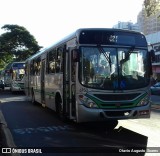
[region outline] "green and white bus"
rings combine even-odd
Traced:
[[[13,62],[9,64],[8,64],[4,71],[4,81],[5,87],[10,87],[11,92],[24,91],[24,81],[23,77],[24,79],[25,66],[25,62]]]
[[[79,29],[70,35],[48,48],[41,50],[26,60],[25,85],[25,91],[26,95],[33,103],[37,102],[44,106],[52,109],[58,113],[60,117],[67,118],[79,123],[82,122],[117,121],[121,119],[125,119],[150,118],[150,75],[152,75],[150,53],[149,55],[146,39],[144,35],[138,32],[117,29],[97,28],[86,28],[84,29]]]

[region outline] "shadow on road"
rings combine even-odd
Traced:
[[[116,156],[123,155],[129,156],[135,155],[144,156],[147,145],[148,137],[135,132],[130,130],[123,127],[119,127],[111,131],[107,129],[107,125],[103,123],[90,123],[76,124],[70,121],[62,122],[53,111],[36,106],[28,103],[19,101],[14,104],[8,101],[3,105],[4,110],[10,111],[10,115],[15,116],[17,124],[22,117],[24,122],[23,125],[19,124],[16,125],[20,127],[11,127],[15,125],[10,123],[8,124],[11,129],[12,134],[14,137],[14,139],[17,146],[21,143],[23,148],[26,144],[25,141],[32,139],[32,145],[30,146],[34,149],[36,145],[36,139],[41,139],[43,147],[42,148],[44,151],[49,149],[51,153],[53,150],[56,156],[56,152],[63,155],[69,155],[72,153],[77,156],[80,155],[86,156],[90,155],[94,156],[95,155],[101,156],[102,155]],[[7,147],[4,134],[2,130],[0,130],[0,147]],[[17,104],[17,108],[20,113],[20,109],[27,106],[26,110],[26,114],[30,114],[25,116],[25,112],[20,114],[16,114],[13,109]],[[51,140],[49,144],[45,149],[45,145],[42,140],[47,138]],[[31,127],[30,122],[32,118],[37,125],[37,127]],[[47,119],[53,118],[51,122],[46,123],[44,116],[45,114]],[[68,131],[64,129],[63,125],[69,127]],[[17,133],[15,134],[16,130],[23,132],[23,134]],[[13,95],[13,99],[19,95],[15,94],[17,95]],[[38,118],[32,115],[37,114]],[[42,114],[43,111],[44,115],[40,115],[37,113]],[[43,121],[45,123],[42,128]],[[0,125],[0,129],[4,126]],[[61,131],[57,129],[60,127]],[[39,124],[38,121],[42,121]],[[32,146],[35,144],[34,148]],[[59,147],[58,145],[63,145]],[[18,142],[16,142],[17,138]],[[56,143],[58,143],[56,147]]]
[[[75,125],[77,124],[72,124],[72,125],[77,133],[82,135],[82,134],[91,139],[90,137],[97,139],[97,143],[99,141],[103,142],[103,145],[105,146],[95,146],[97,147],[87,146],[89,147],[88,150],[89,152],[93,151],[93,148],[94,148],[94,152],[101,153],[103,153],[103,151],[107,153],[108,152],[114,153],[115,152],[124,155],[131,155],[129,154],[136,155],[145,155],[145,153],[147,146],[148,137],[135,132],[130,130],[123,127],[115,128],[117,129],[107,131],[107,125],[106,125],[103,123],[84,123],[86,124],[81,124]],[[83,152],[83,148],[80,148],[81,152]],[[84,148],[84,151],[88,149]]]

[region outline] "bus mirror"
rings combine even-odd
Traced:
[[[79,60],[79,54],[77,49],[74,49],[72,52],[72,59],[74,62],[78,62]]]

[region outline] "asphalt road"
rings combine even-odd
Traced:
[[[69,121],[65,122],[61,121],[54,112],[48,109],[42,107],[38,105],[32,105],[30,102],[26,101],[25,95],[21,94],[17,94],[13,95],[9,93],[5,92],[0,95],[0,101],[1,121],[4,126],[5,124],[5,129],[7,132],[7,139],[10,148],[16,146],[23,149],[27,148],[42,148],[43,151],[47,150],[47,151],[53,153],[50,155],[57,155],[56,151],[61,155],[66,155],[66,152],[69,156],[73,152],[75,152],[74,155],[87,155],[86,151],[93,155],[107,155],[100,151],[102,151],[104,147],[108,147],[110,149],[115,148],[119,150],[127,149],[128,146],[133,147],[159,147],[159,137],[160,128],[158,124],[160,117],[160,113],[158,109],[154,109],[152,112],[151,119],[135,120],[129,120],[121,121],[118,125],[114,130],[110,132],[106,131],[104,124],[75,124]],[[121,152],[114,154],[110,154],[114,151],[110,151],[109,155],[115,155],[124,154],[128,155],[128,153]],[[138,155],[135,152],[131,155]],[[138,154],[144,155],[144,153],[140,153]],[[39,154],[42,155],[48,155],[46,154]],[[158,153],[152,153],[153,155]],[[20,155],[26,155],[25,153]]]

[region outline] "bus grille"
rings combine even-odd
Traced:
[[[94,96],[104,101],[115,101],[128,100],[132,100],[139,96],[141,94],[138,93],[134,93],[136,94],[94,94]]]
[[[134,103],[114,103],[110,104],[108,103],[106,104],[99,104],[101,105],[99,106],[106,107],[110,108],[108,107],[112,108],[110,107],[114,108],[112,107],[119,108],[128,107],[132,107]]]

